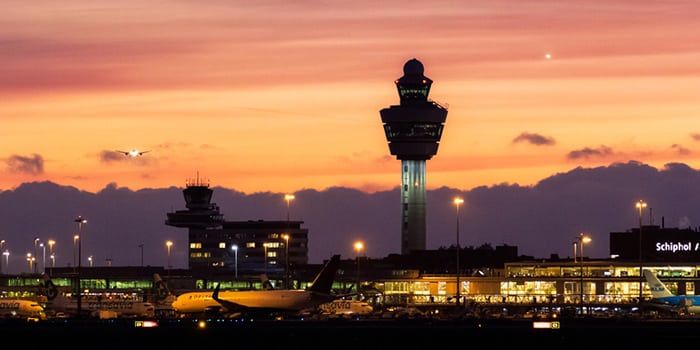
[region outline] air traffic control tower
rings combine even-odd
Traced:
[[[424,75],[424,65],[415,58],[406,62],[403,68],[405,74],[395,81],[400,99],[400,105],[395,105],[382,109],[380,113],[391,155],[395,155],[401,162],[401,175],[402,179],[401,194],[401,248],[402,254],[407,254],[414,250],[426,250],[426,161],[432,158],[437,152],[447,114],[447,109],[427,98],[433,81]]]

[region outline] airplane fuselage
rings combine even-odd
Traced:
[[[17,299],[0,299],[0,317],[43,317],[44,313],[44,308],[37,302],[31,300]]]
[[[304,290],[249,290],[247,291],[220,291],[218,295],[219,299],[239,305],[241,309],[271,309],[283,311],[298,311],[312,306],[313,302],[312,293]],[[172,304],[173,309],[179,313],[197,313],[212,309],[219,308],[223,311],[236,311],[234,310],[229,310],[219,302],[213,299],[211,290],[206,292],[193,292],[181,294]]]

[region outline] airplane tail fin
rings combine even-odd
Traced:
[[[160,300],[162,300],[166,298],[172,294],[167,286],[166,282],[164,281],[158,273],[154,273],[154,285],[155,293],[156,297]]]
[[[272,283],[270,282],[268,277],[267,274],[263,273],[261,276],[261,280],[263,288],[263,289],[267,290],[271,290],[275,288],[274,287]]]
[[[317,276],[316,276],[308,290],[311,291],[323,294],[330,294],[331,290],[340,261],[340,255],[333,255],[330,260],[326,262],[326,263]]]
[[[58,295],[58,290],[56,286],[52,281],[48,275],[44,274],[43,278],[44,280],[44,287],[46,296],[48,301],[51,301],[55,299]]]
[[[212,299],[218,302],[220,302],[219,295],[220,285],[217,283],[214,290],[212,294]]]
[[[661,298],[665,297],[674,296],[674,295],[658,278],[655,273],[650,270],[644,270],[643,272],[646,279],[649,285],[653,298]]]

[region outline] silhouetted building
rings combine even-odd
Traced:
[[[290,266],[290,272],[296,265],[306,265],[308,261],[308,229],[300,227],[303,221],[252,221],[225,221],[216,204],[211,202],[213,190],[198,179],[186,186],[183,192],[187,209],[167,213],[166,225],[189,228],[188,265],[193,272],[207,270],[219,270],[237,274],[253,274],[268,273],[270,277],[283,280],[286,263]]]
[[[622,232],[610,232],[610,255],[618,259],[630,261],[639,259],[641,252],[641,260],[648,262],[700,262],[700,232],[689,228],[668,228],[656,225],[645,225],[640,228],[635,228]]]
[[[401,192],[401,254],[407,254],[415,250],[425,250],[426,246],[426,160],[431,159],[437,152],[447,114],[447,109],[439,104],[428,99],[432,80],[423,75],[424,71],[423,63],[414,58],[404,64],[404,75],[395,81],[400,99],[400,105],[395,105],[382,109],[380,113],[391,155],[395,155],[401,162],[401,177],[402,181]]]

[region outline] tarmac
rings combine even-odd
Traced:
[[[130,349],[156,346],[160,349],[169,347],[201,349],[212,347],[231,349],[410,349],[434,350],[445,347],[454,347],[458,349],[511,346],[515,349],[543,349],[554,346],[558,349],[596,349],[640,347],[645,349],[656,346],[673,347],[698,345],[700,341],[700,320],[654,320],[592,319],[526,320],[475,319],[454,321],[425,319],[403,320],[386,320],[338,319],[318,321],[298,320],[170,319],[156,320],[122,319],[105,320],[81,319],[58,319],[34,321],[18,320],[0,320],[0,336],[3,340],[14,339],[21,342],[23,348],[44,348],[48,346],[65,348]]]

